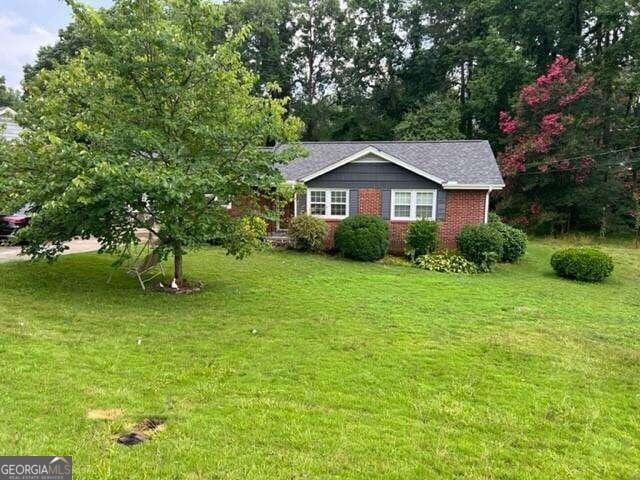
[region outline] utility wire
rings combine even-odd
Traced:
[[[533,171],[518,172],[516,175],[531,175],[538,174],[559,173],[577,171],[584,169],[580,166],[568,168],[558,169],[550,169],[546,171],[535,170]],[[590,169],[594,170],[598,170],[603,168],[612,167],[619,167],[625,170],[630,170],[631,167],[618,160],[604,163],[599,163],[595,165]],[[637,158],[631,161],[638,161],[640,158]],[[552,167],[553,163],[548,166]]]
[[[526,166],[536,166],[559,162],[564,161],[568,161],[573,160],[582,159],[586,157],[595,157],[609,155],[622,152],[628,151],[632,151],[636,149],[640,149],[640,145],[636,145],[634,146],[628,147],[621,149],[613,150],[597,153],[586,153],[578,156],[562,158],[558,159],[553,159],[552,162],[544,161],[537,162],[533,163],[527,163]]]

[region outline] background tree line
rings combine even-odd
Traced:
[[[304,140],[359,140],[488,138],[504,165],[518,146],[522,155],[521,166],[506,175],[508,188],[495,198],[498,210],[510,220],[541,232],[594,229],[603,233],[637,231],[640,218],[638,211],[640,136],[640,29],[638,0],[288,0],[229,0],[225,5],[225,24],[234,32],[249,24],[251,31],[240,48],[245,64],[259,76],[258,93],[277,83],[280,97],[291,97],[290,110],[305,122]],[[72,24],[61,32],[57,45],[41,49],[34,64],[25,67],[25,96],[31,78],[40,70],[68,60],[92,41]],[[549,69],[559,55],[569,60],[571,69],[550,88],[549,98],[534,108],[527,104],[526,92],[549,76]],[[586,91],[566,106],[556,89],[580,88],[585,81]],[[500,122],[501,112],[507,112],[520,128],[510,131]],[[226,32],[222,28],[212,33],[212,43],[220,42]],[[536,148],[533,141],[545,137],[545,148]],[[554,129],[547,115],[555,115],[560,126]]]

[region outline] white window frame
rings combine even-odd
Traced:
[[[433,204],[432,215],[426,220],[436,220],[437,211],[437,190],[433,189],[424,190],[404,189],[397,189],[395,190],[391,190],[391,206],[390,219],[393,221],[415,221],[419,219],[416,217],[417,195],[419,193],[429,193],[433,194]],[[411,197],[410,206],[410,217],[395,217],[395,193],[410,193]]]
[[[330,219],[341,220],[349,216],[349,190],[345,189],[333,188],[329,189],[325,188],[313,188],[307,189],[306,202],[306,213],[315,217],[326,219]],[[334,215],[330,215],[331,209],[331,192],[342,192],[346,193],[345,215],[340,216]],[[325,215],[311,214],[311,191],[316,192],[325,192]]]

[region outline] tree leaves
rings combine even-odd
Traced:
[[[5,186],[16,197],[39,206],[30,227],[23,232],[27,252],[35,256],[52,257],[59,253],[62,242],[78,235],[99,237],[108,251],[120,250],[134,240],[136,228],[152,228],[159,235],[161,250],[195,246],[224,231],[232,243],[234,221],[220,204],[207,200],[212,197],[231,199],[269,193],[282,181],[277,166],[288,158],[287,150],[264,149],[270,142],[295,142],[302,123],[295,117],[285,117],[287,100],[253,95],[256,78],[243,64],[236,48],[246,33],[229,34],[219,43],[211,45],[211,32],[222,29],[220,8],[202,0],[150,0],[143,2],[118,1],[109,12],[91,10],[74,4],[77,28],[81,33],[91,29],[93,48],[81,50],[73,60],[37,74],[30,83],[29,94],[21,119],[28,130],[8,174],[22,181],[23,187]],[[259,212],[261,207],[252,203],[250,212]]]

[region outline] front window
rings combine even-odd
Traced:
[[[346,216],[347,210],[347,191],[331,191],[331,216]]]
[[[409,190],[404,191],[394,190],[392,193],[392,220],[408,220],[427,219],[431,220],[435,219],[435,198],[436,194],[434,190],[427,190],[423,191]]]
[[[434,217],[433,213],[434,205],[433,199],[434,195],[433,192],[416,192],[416,206],[415,217],[419,219],[430,219]]]
[[[326,216],[326,191],[310,191],[310,211],[311,215]]]
[[[411,192],[399,192],[395,191],[394,194],[394,216],[397,218],[403,218],[410,219],[411,215]]]
[[[315,216],[330,218],[343,218],[348,216],[348,190],[342,190],[328,189],[324,190],[313,189],[308,191],[308,213]]]

